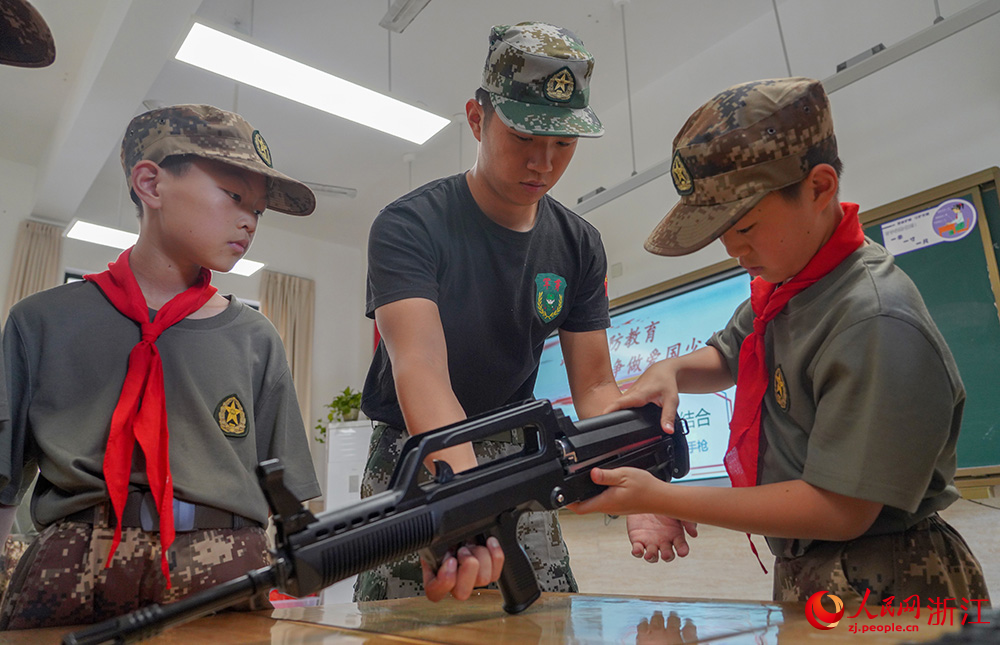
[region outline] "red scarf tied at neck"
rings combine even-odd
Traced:
[[[740,349],[736,395],[729,442],[724,461],[725,467],[734,487],[752,486],[757,484],[762,402],[768,386],[768,376],[765,355],[764,337],[767,324],[779,314],[791,298],[816,282],[835,268],[864,243],[864,234],[858,217],[859,205],[851,203],[841,203],[844,215],[831,237],[819,250],[801,271],[783,284],[776,285],[757,277],[751,283],[751,306],[755,315],[752,332],[744,339]],[[757,553],[751,541],[752,550]]]
[[[155,342],[166,329],[200,309],[217,291],[210,283],[212,271],[202,268],[194,284],[167,302],[150,322],[147,303],[129,265],[130,248],[126,250],[102,273],[85,275],[84,279],[96,284],[117,310],[140,325],[141,339],[130,352],[128,368],[120,396],[113,414],[103,467],[109,495],[117,520],[115,532],[106,568],[110,568],[113,557],[121,538],[121,521],[128,495],[134,444],[138,442],[146,458],[146,474],[160,517],[161,567],[170,589],[170,580],[166,552],[174,539],[173,488],[169,465],[168,432],[162,362]]]

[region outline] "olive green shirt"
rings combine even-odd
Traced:
[[[765,331],[765,354],[769,385],[763,401],[759,484],[801,479],[817,487],[847,496],[882,503],[884,508],[866,535],[899,532],[952,503],[958,496],[954,483],[957,441],[966,393],[951,353],[930,316],[917,289],[884,248],[870,240],[826,276],[791,299]],[[740,306],[727,326],[708,341],[724,355],[733,376],[737,378],[740,343],[752,330],[753,314],[748,300]],[[808,550],[810,540],[767,538],[774,555],[797,556]]]
[[[32,501],[32,518],[39,527],[108,499],[102,464],[112,416],[124,381],[131,350],[140,339],[139,326],[116,310],[93,283],[82,282],[54,288],[26,298],[12,308],[3,336],[6,371],[11,401],[11,426],[0,431],[0,504],[16,505],[38,469],[40,473]],[[266,524],[269,510],[254,472],[259,461],[280,457],[285,467],[285,481],[297,499],[306,500],[320,494],[297,401],[281,340],[270,321],[233,297],[225,311],[207,319],[185,319],[164,331],[156,342],[163,364],[171,469],[175,498],[229,511]],[[130,483],[135,488],[147,485],[142,448],[135,445]]]

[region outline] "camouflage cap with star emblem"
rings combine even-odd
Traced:
[[[819,81],[806,78],[783,78],[750,82],[731,87],[714,97],[691,115],[674,140],[670,175],[681,199],[654,229],[645,242],[645,249],[657,255],[678,256],[697,251],[719,237],[771,192],[799,182],[806,177],[815,159],[837,159],[837,147],[828,97]]]
[[[56,53],[54,40],[51,31],[40,13],[26,0],[0,0],[0,63],[20,67],[35,68],[46,67],[54,62]]]
[[[262,135],[239,115],[208,105],[176,105],[149,111],[134,118],[128,126],[122,142],[121,160],[126,179],[130,186],[132,169],[139,161],[150,160],[158,164],[168,157],[176,155],[191,155],[215,160],[264,175],[267,181],[267,208],[293,215],[309,215],[316,207],[315,195],[306,185],[272,168],[271,153]]]
[[[511,26],[503,25],[492,27],[489,39],[489,50],[483,74],[482,88],[488,91],[496,112],[507,126],[526,134],[562,136],[598,137],[604,134],[604,128],[589,104],[589,83],[595,62],[578,37],[567,29],[543,23],[526,22]]]

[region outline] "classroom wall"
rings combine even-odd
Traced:
[[[831,104],[841,155],[845,163],[841,197],[869,209],[1000,163],[1000,64],[1000,15],[996,15],[831,94]],[[773,14],[765,16],[643,86],[634,79],[632,104],[637,170],[643,170],[670,157],[672,140],[690,113],[717,92],[742,81],[788,75]],[[918,3],[803,0],[779,4],[793,74],[825,79],[833,74],[838,63],[882,41],[887,47],[931,25],[932,12]],[[621,262],[623,273],[608,282],[612,299],[726,259],[720,243],[685,258],[662,258],[643,251],[641,243],[678,197],[666,175],[584,216],[602,231],[610,266]],[[569,206],[598,186],[611,187],[628,178],[632,170],[627,104],[624,100],[599,114],[609,131],[603,139],[580,142],[575,160],[552,194]],[[941,3],[945,15],[975,3]],[[656,43],[644,43],[640,55],[656,56]]]

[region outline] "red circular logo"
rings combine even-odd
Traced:
[[[836,627],[839,623],[844,613],[844,606],[842,601],[838,596],[831,594],[828,596],[833,600],[835,607],[834,612],[830,612],[823,608],[821,604],[821,598],[829,592],[824,591],[820,591],[813,594],[807,601],[805,607],[805,614],[807,619],[812,626],[821,630],[828,630]]]

